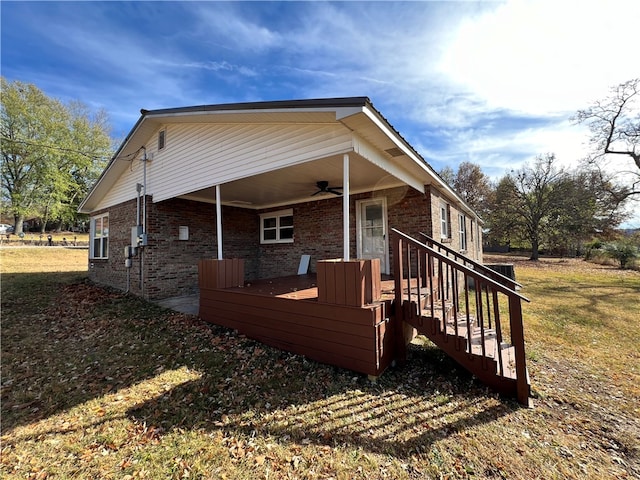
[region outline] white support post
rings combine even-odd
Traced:
[[[350,241],[349,228],[350,224],[349,219],[349,156],[346,152],[343,157],[343,241],[344,261],[350,261]]]
[[[221,199],[220,186],[219,183],[216,187],[216,224],[217,246],[217,254],[219,260],[223,259],[222,224]]]

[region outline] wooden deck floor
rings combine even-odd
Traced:
[[[228,288],[224,290],[255,295],[262,295],[274,297],[302,300],[317,301],[318,297],[317,283],[316,274],[308,274],[304,275],[295,275],[270,279],[262,279],[248,282],[242,287]],[[394,291],[394,282],[392,278],[386,275],[382,277],[381,285],[383,297],[392,295]]]

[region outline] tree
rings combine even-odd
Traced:
[[[622,210],[623,205],[616,196],[610,194],[611,186],[603,182],[599,172],[594,170],[577,170],[573,172],[567,172],[557,183],[555,187],[561,199],[561,203],[556,211],[556,216],[551,223],[547,240],[549,247],[562,252],[572,251],[578,254],[582,251],[584,243],[595,235],[605,238],[612,236],[616,227],[624,220],[625,216]]]
[[[623,239],[617,241],[608,243],[604,245],[604,250],[607,255],[619,262],[621,270],[627,268],[636,258],[640,257],[640,248],[634,243],[632,239]]]
[[[446,167],[440,171],[440,175],[446,182],[450,184],[466,203],[470,206],[481,216],[485,216],[488,212],[491,198],[493,191],[489,177],[483,173],[479,166],[470,162],[461,162],[456,173],[450,167]]]
[[[579,110],[573,119],[578,123],[587,123],[591,132],[590,142],[594,151],[588,161],[599,168],[603,167],[602,163],[607,156],[618,156],[627,157],[633,161],[632,171],[626,172],[632,175],[631,184],[623,188],[618,188],[616,192],[620,198],[626,198],[630,196],[640,195],[640,78],[636,78],[620,84],[613,88],[610,95],[602,100],[598,100],[584,110]]]
[[[554,167],[555,156],[552,154],[537,157],[532,167],[526,166],[519,171],[513,172],[500,182],[497,190],[493,217],[490,223],[491,228],[501,232],[511,231],[516,232],[530,242],[532,251],[531,260],[538,260],[540,246],[552,228],[553,222],[558,216],[562,199],[560,191],[557,186],[565,174],[563,170]]]
[[[537,260],[542,245],[564,252],[581,250],[583,242],[597,234],[601,235],[612,232],[624,218],[621,208],[625,205],[609,193],[610,185],[603,183],[598,171],[580,171],[570,172],[554,167],[555,158],[553,154],[536,157],[533,166],[526,166],[502,178],[496,187],[495,198],[489,218],[490,237],[499,241],[523,240],[531,244],[531,260]]]
[[[42,217],[44,226],[49,219],[62,221],[75,219],[78,202],[87,193],[90,185],[98,176],[111,152],[111,140],[105,114],[101,111],[92,116],[87,107],[76,101],[66,105],[48,97],[35,86],[16,81],[11,83],[2,78],[2,98],[0,118],[2,198],[8,210],[14,217],[16,234],[22,232],[24,219],[31,215]]]
[[[487,220],[489,229],[488,238],[492,243],[510,245],[515,240],[526,238],[519,215],[519,210],[516,206],[519,202],[516,192],[516,186],[512,176],[506,175],[498,181],[493,197],[493,201],[490,207]]]

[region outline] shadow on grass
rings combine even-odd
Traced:
[[[271,359],[262,366],[271,367],[281,361],[285,364],[265,378],[260,375],[240,375],[212,381],[208,376],[178,386],[165,393],[130,410],[129,414],[147,425],[157,426],[163,432],[179,429],[204,430],[210,432],[221,431],[225,438],[265,438],[277,443],[310,444],[333,447],[346,446],[360,448],[368,452],[407,458],[416,453],[429,451],[433,443],[474,426],[491,422],[520,408],[514,401],[499,401],[435,349],[419,347],[412,352],[407,366],[402,369],[387,371],[375,384],[358,374],[306,360],[302,357],[280,353],[281,360]]]
[[[469,427],[490,422],[519,408],[513,401],[500,401],[435,347],[412,347],[406,368],[389,370],[374,384],[360,374],[321,364],[265,346],[222,327],[205,324],[196,318],[168,311],[139,299],[93,285],[68,274],[2,276],[10,295],[3,295],[2,390],[3,435],[22,425],[34,423],[79,406],[91,413],[90,401],[140,385],[158,383],[155,393],[142,396],[123,414],[133,421],[156,427],[161,433],[183,429],[204,430],[238,438],[259,436],[283,443],[311,443],[330,446],[351,445],[373,452],[408,457],[412,452],[426,451],[432,443]],[[199,378],[170,386],[162,385],[161,374],[186,367]]]

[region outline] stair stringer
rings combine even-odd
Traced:
[[[515,396],[517,392],[517,384],[515,379],[498,375],[498,365],[497,361],[489,357],[474,354],[466,352],[466,338],[440,332],[441,322],[439,318],[435,318],[423,316],[405,316],[405,322],[412,326],[420,334],[424,335],[456,362],[475,376],[482,382],[502,394],[509,396]]]

